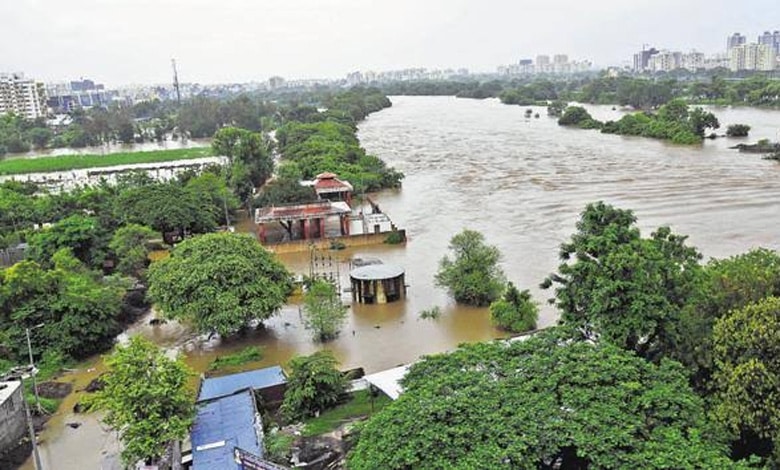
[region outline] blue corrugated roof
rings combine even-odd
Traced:
[[[256,408],[253,394],[249,389],[243,392],[199,404],[191,433],[193,465],[193,470],[241,470],[241,466],[235,463],[233,453],[235,447],[239,447],[259,457],[263,457],[262,444],[257,440],[262,438],[262,430],[260,422],[255,427],[255,420]]]
[[[205,379],[201,385],[198,401],[211,399],[229,395],[246,388],[257,390],[286,383],[286,378],[282,369],[279,365],[267,368],[261,369],[219,377]]]

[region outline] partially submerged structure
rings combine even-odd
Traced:
[[[379,206],[367,197],[357,208],[353,203],[353,186],[347,181],[339,179],[334,173],[327,173],[318,174],[316,180],[300,182],[303,186],[312,186],[319,200],[313,203],[262,207],[256,210],[254,219],[259,240],[264,244],[282,244],[299,241],[312,243],[320,241],[339,239],[352,240],[357,236],[380,235],[398,230],[388,216],[380,210]],[[384,238],[378,238],[375,242],[382,242]],[[400,231],[403,240],[406,234]]]
[[[371,264],[353,269],[350,273],[351,289],[353,301],[366,304],[380,304],[397,301],[406,297],[405,272],[401,266],[385,264]]]

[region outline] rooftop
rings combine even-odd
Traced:
[[[374,374],[366,375],[363,379],[367,382],[380,390],[393,400],[395,400],[399,397],[403,390],[400,381],[407,373],[411,365],[405,365],[379,372]]]
[[[342,215],[351,213],[351,210],[347,204],[343,202],[322,201],[314,203],[306,204],[283,206],[271,206],[258,209],[256,213],[256,223],[266,223],[281,220],[298,220],[314,218],[320,218],[335,215]]]
[[[374,264],[356,268],[350,272],[350,277],[359,280],[375,280],[392,279],[404,274],[404,268],[396,265],[384,264]]]
[[[319,193],[339,192],[346,191],[353,191],[353,187],[349,182],[338,179],[337,175],[332,173],[326,172],[317,175],[314,184],[315,190]]]
[[[21,382],[17,381],[10,381],[6,382],[0,382],[0,404],[5,403],[16,391],[21,385]]]
[[[236,394],[199,404],[191,433],[193,465],[193,470],[228,470],[232,469],[241,470],[242,466],[234,462],[234,448],[238,447],[259,457],[263,456],[263,451],[261,442],[262,430],[260,423],[256,423],[257,410],[252,392],[248,389]]]
[[[231,395],[241,390],[249,388],[255,390],[259,390],[278,385],[284,384],[288,381],[280,365],[267,368],[260,369],[234,374],[218,377],[204,379],[201,385],[199,393],[198,401],[210,400],[216,398]]]

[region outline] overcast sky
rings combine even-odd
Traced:
[[[740,30],[751,42],[765,29],[780,29],[780,6],[777,0],[531,0],[0,0],[0,72],[24,71],[30,77],[51,81],[88,77],[110,85],[171,82],[170,58],[177,58],[181,81],[206,83],[260,81],[277,74],[288,78],[337,78],[356,70],[390,70],[410,67],[449,68],[466,67],[473,71],[494,71],[496,66],[543,54],[567,53],[571,59],[590,59],[600,66],[626,64],[644,42],[660,48],[722,52],[728,34]]]

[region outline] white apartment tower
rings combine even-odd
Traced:
[[[12,74],[0,74],[0,115],[11,113],[16,114],[27,119],[35,119],[39,117],[45,117],[47,113],[47,107],[46,103],[47,97],[44,84],[24,77],[22,73],[16,73]]]
[[[768,44],[754,44],[743,44],[732,48],[729,52],[729,66],[732,71],[770,71],[774,70],[776,61],[776,55],[772,46]]]

